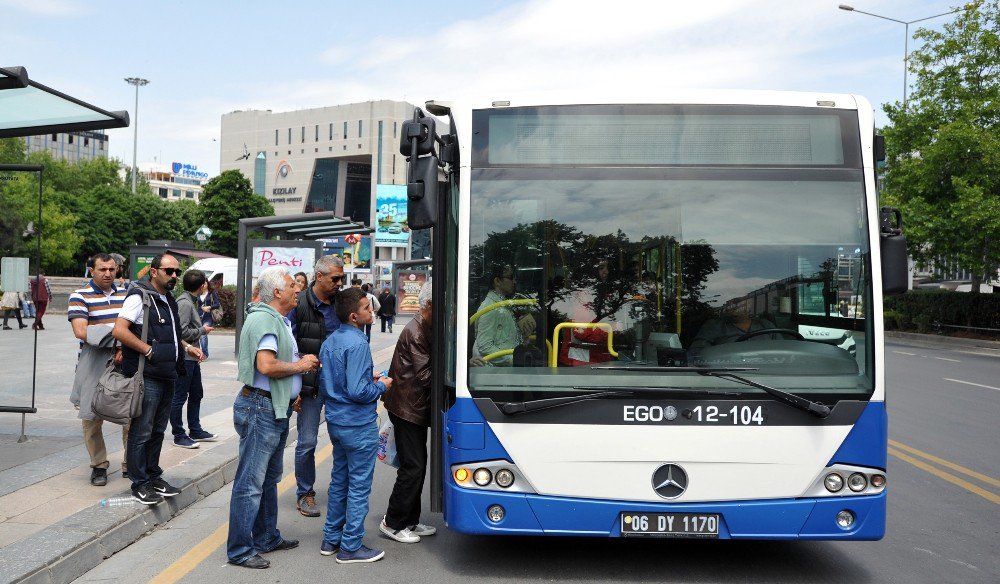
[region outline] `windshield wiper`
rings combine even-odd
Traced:
[[[628,396],[633,394],[631,390],[603,391],[594,394],[561,397],[533,400],[518,402],[508,402],[498,407],[502,413],[509,415],[521,413],[526,413],[570,404],[589,400],[620,396]]]
[[[831,409],[827,406],[781,390],[751,380],[735,374],[736,372],[757,371],[757,368],[715,367],[671,367],[649,366],[614,366],[594,366],[590,369],[637,371],[663,373],[697,373],[701,375],[715,377],[754,387],[762,390],[785,403],[821,418],[829,416]]]
[[[499,406],[501,412],[508,415],[537,411],[595,399],[603,399],[615,397],[628,397],[646,394],[668,394],[675,395],[679,393],[684,394],[704,395],[732,397],[742,395],[735,392],[724,392],[706,389],[645,386],[625,388],[610,386],[579,386],[571,388],[578,391],[590,391],[595,393],[580,395],[533,400],[518,402],[509,402]]]
[[[703,375],[724,379],[761,389],[779,400],[785,403],[814,415],[820,418],[826,418],[831,412],[831,408],[825,405],[751,380],[728,372],[704,372]]]

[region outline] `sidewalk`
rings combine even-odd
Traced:
[[[1000,357],[1000,341],[995,341],[976,339],[970,339],[934,334],[924,334],[894,331],[885,331],[887,341],[921,347],[957,349],[962,350],[981,350],[987,353],[995,352]]]
[[[37,414],[26,416],[26,442],[17,443],[21,430],[21,415],[0,413],[0,582],[69,582],[234,479],[239,441],[232,424],[232,401],[240,385],[235,379],[237,366],[233,354],[234,336],[214,333],[210,339],[210,359],[202,364],[205,393],[202,404],[203,427],[218,435],[218,440],[190,450],[173,446],[168,427],[161,455],[164,478],[182,490],[182,494],[150,508],[138,504],[106,509],[98,504],[103,499],[129,493],[130,482],[121,476],[122,445],[120,427],[109,423],[104,426],[110,464],[107,487],[90,486],[90,468],[77,413],[68,399],[79,346],[63,314],[46,315],[47,330],[38,332]],[[0,404],[30,405],[33,333],[27,329],[1,332],[0,345],[4,371],[0,378]],[[409,318],[405,316],[397,321],[393,334],[379,332],[378,321],[372,328],[372,353],[377,371],[388,368],[397,336]],[[328,441],[325,431],[320,432],[320,448]],[[288,438],[288,448],[294,448],[295,430]]]

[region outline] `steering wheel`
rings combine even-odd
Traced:
[[[745,333],[736,339],[735,342],[742,342],[758,336],[770,334],[782,334],[794,337],[798,340],[804,341],[805,339],[799,332],[790,329],[776,328],[769,328]]]

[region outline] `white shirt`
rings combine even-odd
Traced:
[[[142,296],[141,293],[127,296],[118,315],[140,327],[143,323],[143,313]],[[173,340],[175,347],[175,358],[180,355],[180,347],[171,311],[167,310],[165,318],[170,321]],[[149,309],[156,314],[161,323],[165,322],[164,317],[161,313],[157,304],[154,301]],[[162,294],[155,294],[166,304],[168,299]]]

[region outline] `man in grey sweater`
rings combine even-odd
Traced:
[[[216,435],[202,429],[200,421],[200,405],[203,395],[203,389],[199,360],[185,354],[185,363],[186,375],[178,377],[175,383],[170,414],[170,421],[175,446],[186,448],[199,448],[199,442],[216,440]],[[179,318],[182,339],[194,346],[200,346],[201,337],[210,333],[214,327],[202,323],[199,307],[199,296],[203,295],[207,288],[207,279],[202,271],[194,269],[186,271],[182,280],[184,291],[177,300]],[[182,413],[186,401],[187,407],[188,432],[185,432]]]

